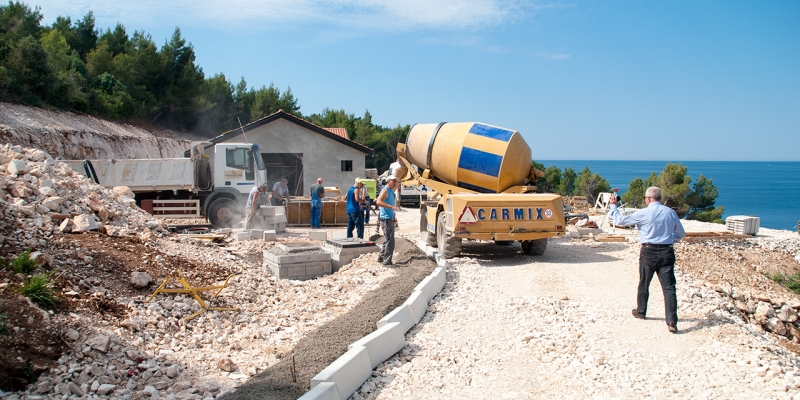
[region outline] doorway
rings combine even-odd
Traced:
[[[261,153],[263,161],[267,170],[267,180],[271,188],[274,183],[284,178],[288,180],[288,186],[290,195],[295,196],[304,196],[303,179],[303,153]]]

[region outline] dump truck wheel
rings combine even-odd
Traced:
[[[461,238],[454,237],[451,233],[448,233],[445,227],[445,213],[443,212],[437,215],[437,227],[436,232],[438,252],[443,255],[447,259],[458,256],[461,252],[462,241]]]
[[[427,213],[424,207],[421,211],[420,222],[420,240],[430,246],[435,247],[437,246],[437,239],[436,234],[432,233],[427,230]]]
[[[216,200],[209,206],[208,217],[210,223],[216,228],[229,228],[241,221],[242,215],[239,204],[231,199],[224,198]]]
[[[527,255],[541,255],[545,252],[547,245],[547,239],[540,239],[536,240],[531,240],[521,241],[521,245],[523,253]]]

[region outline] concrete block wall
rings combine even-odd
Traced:
[[[422,242],[419,246],[440,265],[427,277],[419,283],[407,301],[382,318],[377,324],[378,329],[350,345],[347,352],[314,377],[311,382],[311,390],[298,400],[347,400],[370,377],[373,369],[382,362],[389,358],[405,346],[405,333],[421,320],[427,309],[428,302],[446,285],[446,270],[448,266],[446,260]]]

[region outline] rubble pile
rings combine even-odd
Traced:
[[[31,305],[7,321],[18,347],[3,348],[5,338],[0,336],[0,350],[21,354],[16,360],[41,374],[24,390],[16,393],[0,392],[4,399],[31,398],[169,398],[184,399],[219,398],[279,360],[310,332],[352,309],[369,292],[396,273],[377,264],[374,253],[361,257],[335,274],[304,282],[281,280],[271,276],[262,265],[262,252],[274,244],[255,240],[239,243],[229,238],[222,245],[169,233],[163,223],[135,206],[127,188],[104,189],[39,150],[7,145],[0,147],[0,227],[3,257],[7,260],[29,248],[40,262],[40,268],[56,272],[60,303],[49,311]],[[167,288],[184,288],[172,275],[179,271],[190,285],[198,287],[222,284],[230,274],[237,274],[216,298],[211,290],[200,294],[210,307],[237,307],[239,311],[208,311],[186,322],[182,319],[202,308],[189,294],[158,294],[151,302],[143,303],[165,279],[170,278]],[[50,365],[31,360],[21,349],[19,340],[37,341],[36,326],[48,327],[65,347]],[[25,276],[0,269],[0,306],[21,299],[17,291]],[[295,232],[280,236],[280,242],[308,242]]]
[[[796,237],[785,237],[748,239],[744,240],[725,240],[681,243],[677,248],[679,262],[686,271],[705,281],[705,285],[721,294],[720,309],[739,316],[746,322],[760,327],[767,331],[800,343],[800,322],[797,315],[800,310],[800,301],[796,295],[773,280],[772,276],[781,274],[794,275],[800,266],[800,240]],[[693,291],[689,297],[702,296],[699,292]]]

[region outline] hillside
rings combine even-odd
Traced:
[[[70,159],[97,158],[148,158],[181,157],[189,142],[204,139],[190,133],[183,133],[155,127],[138,126],[127,123],[117,123],[87,115],[83,115],[69,112],[47,110],[39,108],[0,102],[0,143],[36,148],[48,152],[53,158]]]

